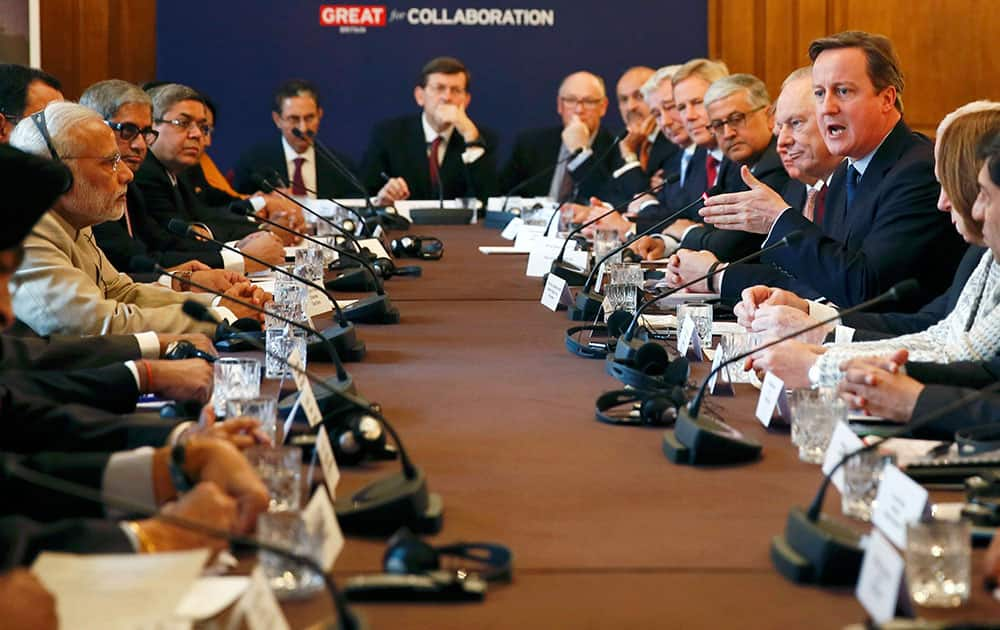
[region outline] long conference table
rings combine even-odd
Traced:
[[[661,452],[662,429],[608,426],[594,420],[594,401],[600,393],[620,386],[598,361],[573,357],[563,345],[568,319],[539,305],[542,281],[525,276],[525,255],[482,255],[476,246],[506,244],[495,230],[474,226],[413,226],[410,232],[441,237],[446,251],[441,261],[421,261],[423,277],[391,279],[385,286],[403,315],[400,325],[358,327],[369,351],[363,362],[347,364],[362,395],[381,404],[386,417],[397,427],[414,462],[426,471],[429,488],[444,498],[444,527],[430,542],[493,541],[508,545],[514,553],[514,578],[511,584],[491,584],[484,603],[354,604],[372,628],[835,628],[866,619],[851,590],[793,585],[772,569],[768,541],[782,531],[790,507],[809,503],[821,479],[818,466],[800,462],[786,430],[766,430],[753,416],[757,392],[750,385],[736,384],[736,397],[710,399],[724,419],[764,445],[763,459],[750,464],[713,469],[673,465]],[[349,538],[333,572],[339,584],[352,575],[380,572],[385,540]],[[972,601],[958,610],[918,609],[928,619],[1000,619],[1000,603],[982,588],[982,551],[976,550]],[[332,617],[329,599],[321,594],[282,606],[293,628],[304,628]],[[348,494],[398,468],[396,461],[343,469],[337,495]],[[839,495],[831,489],[825,511],[839,516]],[[958,494],[933,493],[938,500],[958,500]],[[312,368],[330,375],[330,365],[315,363]]]

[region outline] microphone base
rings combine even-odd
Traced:
[[[336,324],[320,331],[320,336],[331,341],[341,361],[348,362],[360,362],[366,354],[366,344],[357,338],[356,330],[353,324],[349,324],[345,327]],[[333,362],[325,343],[317,341],[309,344],[307,350],[307,357],[310,362]]]
[[[785,533],[772,539],[770,550],[771,560],[778,572],[792,582],[832,586],[853,586],[858,580],[864,553],[860,545],[860,538],[857,533],[821,514],[817,522],[811,521],[804,509],[797,507],[791,510],[787,519]]]
[[[592,292],[581,292],[577,297],[574,306],[568,308],[568,318],[572,321],[594,321],[600,312],[603,301],[603,296]]]
[[[554,261],[551,267],[550,273],[560,278],[564,279],[569,286],[583,286],[586,282],[588,275],[565,265],[558,261]]]
[[[691,418],[687,407],[681,407],[674,429],[665,432],[662,443],[663,454],[671,461],[678,464],[699,465],[726,465],[749,462],[759,459],[762,449],[759,443],[744,437],[741,433],[721,422],[707,418]]]
[[[312,388],[319,408],[325,419],[328,415],[335,415],[341,412],[345,413],[356,408],[346,403],[341,399],[334,396],[323,387],[314,384]],[[357,390],[351,376],[348,373],[346,381],[339,381],[335,375],[323,380],[327,386],[336,391],[357,394]],[[280,416],[286,417],[293,407],[299,395],[298,392],[293,392],[278,401],[278,412]],[[296,413],[295,422],[309,424],[304,411],[300,406]]]
[[[443,524],[443,502],[440,495],[428,492],[425,475],[418,467],[414,479],[407,479],[404,473],[400,471],[371,484],[350,496],[340,498],[334,503],[338,521],[344,534],[373,537],[386,537],[405,526],[415,533],[434,534],[439,532]]]
[[[400,320],[399,310],[393,305],[387,295],[369,295],[342,309],[345,317],[348,321],[356,323],[381,324],[398,324]]]
[[[415,225],[463,225],[471,222],[475,210],[466,207],[458,208],[444,208],[436,207],[434,208],[414,208],[410,210],[410,220]]]
[[[339,271],[335,277],[325,281],[325,287],[329,290],[359,293],[376,291],[378,288],[370,273],[365,269],[361,267],[353,267],[355,268],[346,269]]]

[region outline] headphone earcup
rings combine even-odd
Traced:
[[[662,378],[664,382],[671,384],[683,386],[688,381],[690,369],[689,362],[685,357],[679,357],[666,365],[662,374]]]
[[[655,425],[664,425],[672,423],[676,416],[676,405],[670,397],[661,394],[657,394],[643,400],[640,410],[640,416],[644,424]],[[674,414],[670,414],[668,418],[668,411],[674,411]]]
[[[648,342],[640,346],[636,352],[634,361],[637,369],[641,372],[648,375],[662,375],[670,362],[666,348],[658,343],[652,342]]]
[[[389,258],[377,258],[372,264],[377,274],[383,279],[389,278],[395,270],[395,265]]]
[[[627,311],[621,310],[615,310],[607,319],[606,324],[609,337],[619,338],[632,321],[633,315]]]
[[[389,542],[383,558],[383,567],[385,572],[391,574],[420,574],[435,570],[440,567],[439,553],[435,548],[416,537],[409,530],[404,528],[393,535]]]

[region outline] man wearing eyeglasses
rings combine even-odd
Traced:
[[[421,111],[419,115],[410,115],[381,122],[374,128],[364,163],[364,180],[369,189],[377,189],[387,178],[403,180],[400,198],[426,199],[485,198],[495,194],[497,140],[493,133],[478,127],[469,116],[468,109],[471,102],[470,73],[460,60],[449,57],[437,57],[423,66],[414,89],[414,98]]]
[[[59,80],[44,71],[15,64],[0,64],[0,143],[8,143],[10,135],[18,121],[25,116],[41,110],[51,101],[64,100]]]
[[[557,96],[557,111],[562,121],[562,126],[527,131],[518,136],[510,159],[500,174],[500,189],[506,193],[518,186],[520,196],[548,196],[561,202],[570,201],[585,203],[592,197],[605,195],[610,182],[615,160],[611,147],[613,140],[611,135],[601,124],[608,107],[605,85],[601,78],[589,72],[576,72],[566,77],[560,85]],[[552,172],[551,177],[544,177],[544,172]]]
[[[259,230],[257,224],[230,212],[228,206],[210,207],[200,201],[183,173],[198,163],[211,130],[202,96],[189,87],[178,84],[162,84],[148,90],[153,106],[153,129],[159,134],[135,175],[135,183],[144,197],[150,215],[164,230],[173,218],[201,224],[207,235],[217,240],[230,242],[242,251],[273,264],[284,263],[284,247],[280,238],[268,232]],[[247,273],[261,270],[263,266],[247,258],[222,252],[227,269]],[[250,200],[258,213],[267,209],[267,201],[262,197],[255,197]]]

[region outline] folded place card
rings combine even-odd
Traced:
[[[779,401],[785,394],[784,381],[771,372],[767,372],[762,384],[755,413],[755,415],[765,427],[769,427],[772,421],[776,407],[778,406]]]
[[[928,509],[928,491],[894,465],[888,464],[884,469],[882,480],[879,485],[874,504],[872,522],[891,542],[901,549],[906,548],[907,524],[919,521]]]

